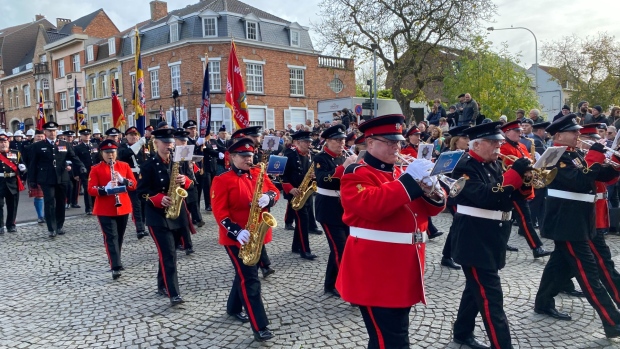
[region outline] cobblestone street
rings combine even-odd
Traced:
[[[117,281],[112,281],[96,217],[81,216],[65,221],[66,235],[49,239],[45,226],[34,224],[20,226],[17,233],[0,235],[0,288],[4,296],[0,304],[0,348],[282,348],[365,348],[367,337],[358,309],[323,293],[323,277],[329,250],[324,235],[310,235],[312,251],[319,256],[315,261],[307,261],[290,252],[292,232],[284,230],[284,200],[273,210],[279,225],[268,248],[275,274],[262,281],[263,297],[275,339],[264,343],[254,342],[249,324],[240,324],[226,314],[225,305],[233,277],[233,268],[223,248],[217,244],[217,231],[211,214],[202,213],[207,223],[193,238],[195,254],[188,256],[179,251],[179,281],[185,304],[171,309],[168,300],[156,294],[157,255],[154,243],[148,238],[138,241],[131,221],[123,248],[124,275]],[[572,314],[574,321],[566,322],[535,314],[533,310],[534,298],[546,258],[534,260],[525,240],[514,229],[510,243],[521,248],[518,253],[508,253],[507,267],[500,272],[505,296],[505,306],[515,348],[620,348],[620,341],[605,339],[600,320],[585,299],[560,296],[556,298],[557,307]],[[411,313],[410,334],[412,348],[460,348],[452,342],[451,330],[464,284],[463,272],[450,270],[438,265],[446,234],[428,243],[427,250],[426,290],[429,305],[416,305]],[[451,219],[450,214],[442,214],[434,220],[440,230],[447,232]],[[608,236],[608,241],[617,262],[619,236]],[[488,344],[479,316],[476,336]],[[545,240],[546,248],[553,249],[552,242]]]

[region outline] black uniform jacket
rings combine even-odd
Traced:
[[[333,154],[326,147],[322,152],[316,155],[313,159],[315,166],[315,171],[317,187],[325,189],[339,191],[340,189],[340,180],[345,171],[342,165],[346,158],[340,154]],[[345,226],[342,220],[344,211],[339,197],[329,196],[328,195],[316,194],[315,199],[315,212],[317,221],[326,224],[338,225]]]
[[[70,161],[72,169],[74,168],[79,172],[84,165],[76,155],[72,145],[64,141],[57,140],[53,146],[47,139],[34,143],[30,148],[28,172],[28,182],[33,183],[52,185],[69,182],[69,174],[66,170],[67,161]]]
[[[521,186],[521,177],[513,170],[509,170],[504,177],[500,161],[485,163],[472,151],[462,157],[453,172],[453,179],[464,177],[467,179],[464,188],[454,200],[457,205],[463,205],[486,210],[508,212],[513,210],[513,199],[523,198],[528,196],[532,187],[526,188]],[[499,270],[505,266],[506,244],[509,238],[512,225],[509,220],[504,221],[475,217],[469,215],[459,214],[458,209],[453,221],[452,254],[454,260],[462,265],[492,270]]]
[[[77,146],[74,147],[75,153],[82,162],[88,171],[90,171],[91,167],[96,164],[100,162],[100,159],[97,147],[94,147],[91,143],[85,144],[84,142],[80,142]]]
[[[145,163],[151,156],[145,152],[145,146],[140,147],[137,154],[135,154],[128,143],[122,143],[117,151],[118,155],[118,160],[125,162],[129,165],[132,169],[136,167],[136,163],[138,167],[139,167]],[[135,175],[138,179],[138,174],[133,171]]]
[[[155,155],[145,162],[140,168],[140,173],[137,190],[139,195],[146,200],[145,215],[145,221],[147,226],[157,226],[166,227],[169,229],[178,229],[189,226],[188,212],[184,200],[182,206],[180,216],[176,219],[172,220],[165,217],[165,209],[161,204],[162,198],[167,195],[169,187],[171,166],[163,162],[159,155]],[[179,174],[188,176],[184,187],[187,191],[195,185],[189,176],[191,171],[188,165],[189,161],[182,161],[179,166]]]
[[[0,177],[0,196],[4,197],[5,193],[9,192],[12,194],[16,194],[19,192],[18,187],[18,179],[17,175],[21,177],[21,172],[18,167],[19,164],[23,164],[23,160],[19,151],[14,149],[10,149],[7,153],[2,154],[7,160],[11,162],[15,165],[16,171],[14,171],[7,165],[0,161],[0,172],[4,173],[6,177]],[[15,172],[15,175],[11,177],[6,176],[6,174],[10,174]]]
[[[216,174],[217,165],[219,158],[219,152],[221,151],[215,139],[210,139],[207,141],[205,141],[205,145],[202,149],[202,154],[204,157],[204,161],[203,161],[205,169],[203,170],[212,174]]]
[[[310,154],[303,156],[298,152],[296,148],[292,147],[284,151],[284,156],[287,157],[287,161],[284,172],[281,177],[282,179],[282,184],[284,191],[284,196],[287,200],[291,200],[294,197],[289,193],[291,189],[298,188],[301,184],[308,170],[312,164]],[[312,200],[308,200],[305,204],[309,204]]]
[[[538,136],[534,134],[533,138],[535,142],[535,149],[538,154],[542,155],[547,148],[545,141]]]
[[[221,153],[225,153],[230,142],[225,140],[224,141],[219,138],[215,139],[215,144],[217,148],[218,152],[218,154],[215,154],[217,161],[216,159],[217,164],[221,166],[225,166],[225,159],[219,159],[219,155],[220,151]]]
[[[546,201],[544,224],[541,233],[543,237],[559,241],[587,241],[596,235],[595,222],[596,224],[595,203],[561,198],[548,195]],[[610,166],[603,166],[599,164],[593,164],[589,168],[581,151],[568,148],[556,164],[557,174],[553,182],[549,184],[547,188],[576,193],[596,195],[595,181],[607,182],[617,176],[617,172]],[[579,169],[575,162],[583,167]]]

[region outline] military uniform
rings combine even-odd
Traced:
[[[210,194],[212,182],[217,172],[218,163],[219,159],[218,157],[221,149],[218,144],[216,139],[207,139],[202,149],[202,154],[204,157],[202,170],[203,170],[202,178],[204,183],[203,188],[203,194],[205,206],[206,211],[211,211],[211,203]]]
[[[188,171],[186,175],[190,181],[191,181],[195,184],[187,190],[187,196],[184,200],[192,223],[192,229],[188,226],[184,229],[177,230],[175,236],[175,243],[178,249],[184,250],[187,256],[194,253],[191,235],[196,233],[195,229],[193,229],[193,225],[202,226],[204,225],[198,207],[198,202],[197,183],[195,174],[199,171],[198,167],[189,158],[188,163]],[[187,142],[189,133],[182,128],[177,128],[174,134],[174,139]]]
[[[93,147],[91,142],[81,142],[74,147],[75,153],[82,162],[88,172],[80,175],[80,183],[84,188],[88,188],[88,176],[90,173],[92,166],[100,162],[99,154],[97,147]],[[93,202],[93,198],[86,190],[84,193],[84,198],[85,212],[88,214],[92,214]],[[89,135],[91,131],[88,129],[84,129],[79,131],[80,135]]]
[[[26,167],[22,161],[20,152],[18,150],[10,149],[8,151],[0,154],[0,222],[3,226],[0,229],[0,234],[4,233],[6,229],[9,232],[16,232],[16,218],[19,201],[19,192],[25,189],[20,177],[26,171]],[[8,138],[4,135],[0,135],[0,140],[8,142]],[[4,208],[6,203],[6,221],[4,218]]]
[[[38,184],[42,188],[44,195],[45,214],[48,230],[50,237],[64,234],[63,228],[65,217],[66,188],[69,181],[69,173],[66,169],[66,161],[71,161],[73,167],[79,169],[80,173],[85,173],[86,170],[74,151],[73,146],[63,141],[46,139],[42,141],[34,143],[31,148],[31,156],[28,174],[28,182],[33,186]],[[54,122],[47,122],[43,128],[47,130],[56,130],[59,125]]]
[[[529,203],[533,223],[542,229],[544,213],[545,211],[545,200],[547,196],[547,187],[538,189],[534,188],[534,197]],[[534,133],[533,137],[535,148],[537,154],[541,155],[547,150],[547,145],[546,141],[535,134]],[[548,122],[541,122],[533,125],[533,129],[546,128],[551,124]]]

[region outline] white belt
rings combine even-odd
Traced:
[[[14,177],[15,175],[15,173],[0,173],[0,177]]]
[[[131,169],[133,173],[140,173],[140,168],[133,168]]]
[[[494,220],[503,221],[507,221],[511,219],[512,212],[497,211],[478,208],[462,205],[457,205],[457,213],[475,217]]]
[[[596,195],[589,194],[577,193],[565,191],[553,189],[548,189],[548,196],[577,201],[581,201],[590,203],[594,203],[596,200]]]
[[[598,200],[607,199],[607,194],[606,192],[604,193],[598,193],[597,192],[596,197],[597,202]]]
[[[350,236],[368,240],[391,243],[402,244],[410,244],[414,243],[414,233],[404,233],[374,230],[356,227],[351,226],[350,229]],[[428,236],[426,231],[415,234],[420,234],[418,237],[419,241],[415,242],[428,242]]]
[[[322,195],[334,197],[340,197],[340,195],[338,191],[334,190],[326,189],[318,187],[317,189],[317,193]]]

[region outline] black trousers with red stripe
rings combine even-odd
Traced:
[[[261,251],[261,254],[258,262],[258,266],[261,268],[269,268],[271,264],[271,262],[266,250],[266,245],[263,244]]]
[[[613,325],[620,324],[620,314],[606,290],[601,281],[602,277],[599,273],[596,259],[588,241],[555,241],[555,248],[546,265],[541,279],[535,302],[535,309],[546,309],[555,307],[554,297],[558,294],[566,283],[566,279],[575,276],[588,301],[595,308],[604,325]]]
[[[461,340],[465,340],[473,336],[476,317],[480,313],[482,317],[486,332],[491,344],[491,348],[512,348],[509,326],[503,307],[503,292],[501,286],[501,281],[497,270],[484,269],[466,266],[462,266],[466,281],[465,288],[463,292],[456,320],[454,324],[454,338]]]
[[[262,300],[261,293],[261,286],[258,274],[258,268],[255,266],[246,266],[238,256],[240,249],[236,246],[233,245],[229,246],[224,246],[235,270],[235,276],[231,290],[227,302],[227,312],[230,314],[239,314],[244,307],[253,331],[256,332],[265,328],[269,324]]]
[[[103,234],[104,243],[111,270],[118,270],[122,267],[121,256],[121,251],[129,215],[113,216],[98,216],[98,218]]]
[[[543,188],[534,190],[535,195],[534,199],[530,200],[529,204],[533,223],[538,223],[539,227],[542,229],[544,222],[545,206],[546,208],[545,202],[547,195],[547,187]]]
[[[337,225],[320,223],[325,233],[328,243],[330,249],[330,253],[327,265],[324,284],[324,291],[328,292],[335,289],[335,285],[346,241],[349,235],[349,227],[344,225]]]
[[[529,202],[526,200],[514,200],[513,203],[514,207],[514,211],[517,215],[516,219],[519,225],[519,229],[518,233],[525,237],[526,241],[531,249],[534,249],[543,246],[543,244],[534,227],[532,221],[531,210],[530,212]]]
[[[451,237],[453,236],[452,232],[453,230],[453,226],[451,225],[443,247],[442,254],[443,258],[450,259],[452,258],[451,251],[452,242]],[[456,212],[456,205],[449,205],[447,207],[452,216],[453,218]]]
[[[309,245],[309,239],[308,235],[309,231],[309,221],[310,219],[309,212],[312,208],[311,201],[310,198],[303,207],[296,211],[291,209],[294,218],[295,224],[295,228],[293,240],[292,245],[292,252],[305,252],[310,253],[311,251]],[[289,205],[290,207],[290,200]]]
[[[88,194],[88,179],[85,175],[84,177],[80,177],[80,183],[82,188],[84,188],[84,193],[83,198],[85,209],[85,213],[90,212],[92,212],[94,203],[93,202],[93,197]],[[132,192],[134,191],[130,191],[130,193]]]
[[[158,226],[150,226],[149,230],[158,251],[159,261],[157,279],[158,289],[166,289],[170,297],[177,297],[180,293],[178,282],[177,266],[176,265],[177,259],[176,248],[174,238],[175,231],[171,230],[166,227]]]
[[[183,248],[184,249],[193,248],[193,245],[191,237],[191,233],[189,229],[184,228],[182,229],[178,229],[174,231],[175,242],[176,246],[182,246]]]
[[[314,196],[317,194],[315,193],[308,198],[307,205],[309,204],[310,206],[308,209],[308,218],[309,216],[308,223],[308,228],[312,230],[318,230],[318,227],[317,222],[315,217],[314,206]]]
[[[360,310],[369,336],[368,349],[410,349],[410,343],[408,334],[409,320],[409,314],[412,307],[402,308],[390,308],[376,307],[360,306]]]
[[[615,267],[610,250],[605,240],[605,236],[602,231],[598,231],[596,236],[589,243],[591,249],[594,255],[598,268],[601,281],[614,302],[620,307],[620,274],[615,268]]]
[[[138,191],[129,191],[128,194],[129,195],[132,207],[132,216],[134,224],[135,224],[136,232],[141,232],[145,231],[145,227],[143,207],[144,203],[140,197]]]
[[[294,223],[295,219],[295,212],[292,208],[290,204],[290,201],[288,201],[284,219],[286,225],[291,225]]]

